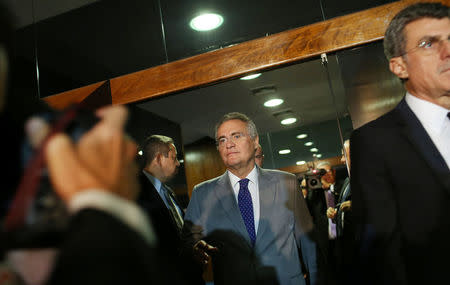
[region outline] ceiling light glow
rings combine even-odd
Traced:
[[[316,148],[311,148],[310,151],[313,152],[318,152],[318,149]]]
[[[264,105],[266,107],[274,107],[280,105],[284,102],[284,100],[277,98],[273,99],[272,99],[265,102]]]
[[[289,149],[282,149],[284,150],[280,150],[279,153],[280,154],[288,154],[292,151]]]
[[[303,145],[308,146],[309,146],[313,145],[313,142],[307,142]]]
[[[306,164],[306,161],[298,161],[297,160],[296,165],[302,165]]]
[[[322,156],[322,154],[317,154],[316,156],[317,158],[321,158]]]
[[[138,153],[138,155],[142,156],[143,155],[143,151],[141,149]]]
[[[221,15],[213,13],[206,13],[193,18],[190,22],[190,27],[195,30],[198,31],[207,31],[215,29],[222,25],[223,21],[223,17]]]
[[[294,123],[298,120],[295,118],[285,118],[287,119],[283,119],[281,122],[282,125],[289,125]]]
[[[255,73],[257,74],[253,74],[246,76],[245,76],[239,79],[242,80],[251,80],[257,78],[262,74],[260,73]]]
[[[309,135],[305,134],[300,134],[295,137],[298,139],[302,139],[307,137]]]

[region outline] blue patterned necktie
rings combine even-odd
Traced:
[[[255,228],[254,223],[254,218],[252,198],[248,188],[249,179],[246,178],[239,181],[240,187],[238,195],[238,203],[240,211],[248,233],[253,247],[254,246],[256,238]]]

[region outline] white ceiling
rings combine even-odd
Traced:
[[[214,137],[214,124],[226,113],[236,111],[244,113],[254,120],[260,134],[318,123],[336,118],[336,111],[329,88],[326,71],[318,58],[302,63],[265,72],[258,78],[247,81],[237,79],[215,85],[184,92],[183,96],[173,95],[137,104],[142,108],[179,124],[182,131],[183,143],[188,144],[206,136]],[[336,59],[334,56],[330,56],[328,66],[336,99],[339,114],[347,114],[347,105]],[[253,95],[252,89],[269,85],[274,85],[280,98],[285,101],[282,105],[272,108],[267,108],[262,105],[266,98]],[[273,114],[290,108],[299,120],[295,124],[288,126],[281,126],[279,118],[276,118]]]

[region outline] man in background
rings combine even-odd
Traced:
[[[257,165],[261,168],[263,167],[264,159],[264,154],[261,145],[258,145],[258,146],[255,153],[255,161],[256,165]]]
[[[202,284],[201,274],[198,268],[194,268],[192,260],[186,259],[181,255],[181,230],[183,226],[184,213],[173,191],[166,183],[172,179],[176,174],[180,165],[177,156],[177,151],[173,139],[169,137],[161,135],[150,135],[145,141],[142,149],[143,151],[144,167],[140,175],[141,191],[138,199],[138,203],[150,217],[158,239],[158,247],[162,256],[175,265],[173,268],[175,274],[178,270],[186,280],[190,280],[190,284]]]
[[[327,217],[336,222],[336,237],[335,252],[337,279],[341,281],[342,284],[345,284],[345,280],[348,280],[349,271],[351,271],[353,267],[353,260],[355,240],[354,226],[352,221],[351,202],[351,196],[350,179],[348,176],[344,181],[344,182],[340,191],[336,206],[327,208]],[[342,153],[341,162],[347,165],[349,171],[351,166],[350,159],[350,141],[346,139]]]

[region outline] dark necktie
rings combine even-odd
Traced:
[[[255,228],[254,223],[254,218],[252,198],[248,188],[249,179],[246,178],[239,181],[240,187],[238,195],[238,203],[240,211],[248,233],[251,241],[252,246],[254,246],[256,238]]]
[[[164,185],[161,185],[161,189],[163,193],[167,203],[169,204],[169,210],[176,225],[180,233],[183,226],[183,219],[177,209],[176,206],[174,199],[173,200],[172,195],[170,195],[168,186]]]
[[[450,120],[450,111],[448,114],[447,112],[447,116]]]

